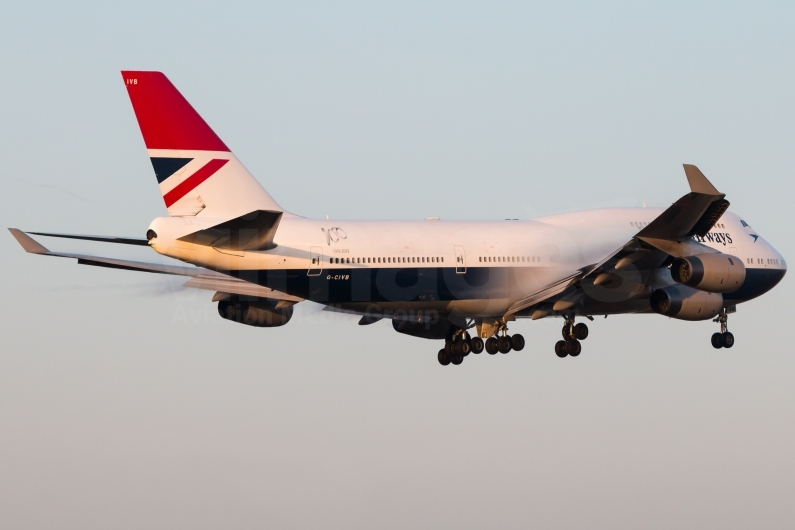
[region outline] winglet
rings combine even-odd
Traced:
[[[11,233],[20,244],[26,252],[37,254],[48,254],[50,251],[19,229],[13,228],[8,228]]]
[[[710,195],[723,195],[714,186],[695,165],[687,164],[683,164],[684,169],[692,192]]]

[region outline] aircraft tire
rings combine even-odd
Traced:
[[[560,358],[564,358],[568,355],[568,351],[566,342],[560,339],[555,345],[555,351],[556,355]]]
[[[516,334],[511,337],[511,341],[512,349],[516,351],[521,351],[525,346],[525,341],[524,337],[520,334]]]
[[[711,339],[711,343],[712,345],[715,349],[719,349],[723,347],[722,338],[722,334],[718,332],[717,332],[712,335]]]
[[[588,328],[586,324],[581,322],[575,325],[573,329],[573,334],[576,339],[581,341],[587,339],[589,332]]]
[[[497,341],[496,337],[490,337],[486,342],[485,347],[486,351],[491,355],[497,354],[498,350]]]
[[[727,331],[726,333],[721,334],[720,343],[725,348],[731,348],[734,344],[735,340],[733,334]]]
[[[582,348],[580,342],[576,340],[567,341],[567,348],[568,354],[572,357],[577,357],[581,352]]]
[[[511,342],[511,337],[506,335],[498,339],[498,349],[500,353],[506,354],[510,352],[512,347]]]
[[[452,357],[451,362],[454,365],[459,365],[463,362],[464,356],[459,353]]]
[[[463,357],[467,356],[471,351],[471,345],[468,340],[460,339],[456,341],[455,347],[455,351]]]
[[[438,355],[438,361],[442,366],[446,366],[450,364],[450,360],[444,348],[439,350]]]
[[[476,354],[480,354],[484,349],[484,342],[480,337],[476,337],[472,339],[471,340],[472,353]]]

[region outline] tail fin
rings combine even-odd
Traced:
[[[233,218],[257,210],[283,211],[166,77],[161,72],[133,71],[121,71],[166,206],[171,216],[196,216],[219,218]]]

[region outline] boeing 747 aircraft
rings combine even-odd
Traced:
[[[187,266],[146,263],[97,256],[52,252],[18,229],[9,230],[28,253],[74,258],[81,264],[186,276],[186,286],[213,291],[220,318],[251,326],[270,327],[288,324],[295,304],[307,300],[325,305],[327,310],[357,314],[362,326],[389,319],[396,332],[445,342],[438,352],[438,363],[459,365],[469,353],[504,353],[525,348],[523,336],[508,333],[508,326],[518,318],[540,319],[559,316],[563,321],[562,338],[553,348],[558,357],[577,357],[589,332],[584,320],[599,315],[650,313],[690,321],[714,319],[721,327],[710,339],[714,348],[732,348],[735,338],[727,329],[727,318],[740,304],[764,294],[780,282],[786,271],[785,259],[742,218],[728,211],[729,202],[694,165],[683,166],[691,190],[668,208],[618,208],[581,211],[518,221],[446,221],[433,218],[416,221],[318,220],[301,217],[283,210],[161,72],[123,71],[123,77],[169,216],[153,219],[143,238],[29,232],[35,235],[148,246],[160,254],[185,262]]]

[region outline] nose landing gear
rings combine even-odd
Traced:
[[[713,334],[711,340],[712,345],[715,349],[726,348],[731,348],[734,344],[735,340],[733,334],[728,331],[728,311],[724,308],[718,316],[712,321],[719,322],[721,326],[721,331]]]
[[[582,347],[580,341],[585,340],[588,336],[589,331],[587,325],[583,323],[574,324],[574,315],[565,317],[565,322],[562,331],[563,340],[557,342],[555,346],[555,352],[558,357],[563,358],[567,356],[576,357],[581,353]]]

